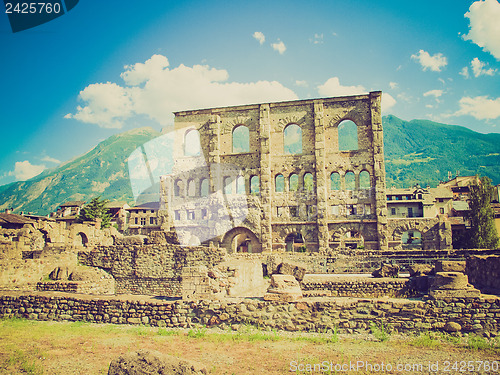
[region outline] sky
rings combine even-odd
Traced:
[[[422,119],[463,126],[482,133],[500,133],[500,4],[497,0],[463,1],[459,0],[379,1],[353,0],[193,1],[150,0],[142,3],[126,0],[89,1],[82,0],[70,11],[58,18],[33,28],[13,33],[3,6],[0,16],[0,124],[3,141],[0,156],[0,185],[28,179],[88,151],[109,136],[137,127],[150,126],[158,130],[173,125],[173,111],[288,100],[361,94],[371,91],[383,91],[383,115],[392,114],[405,120]]]

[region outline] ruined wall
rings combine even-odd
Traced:
[[[116,286],[116,293],[169,296],[173,297],[181,295],[181,277],[183,267],[204,266],[211,268],[222,261],[226,251],[221,249],[202,247],[183,247],[169,244],[133,245],[122,244],[110,246],[97,246],[92,250],[78,252],[78,258],[80,263],[88,266],[99,267],[107,271],[115,278]]]
[[[500,293],[500,255],[476,255],[467,259],[465,273],[468,275],[469,281],[475,287],[485,292]]]
[[[40,295],[31,295],[5,294],[0,297],[0,318],[8,318],[17,317],[38,320],[71,321],[84,321],[100,323],[131,324],[143,324],[162,327],[191,327],[195,325],[216,326],[237,329],[242,324],[251,324],[263,328],[293,331],[320,332],[337,329],[340,333],[367,332],[372,322],[384,325],[384,329],[389,332],[398,332],[441,331],[446,330],[450,322],[456,323],[453,328],[466,332],[486,332],[497,334],[500,330],[500,298],[479,298],[415,301],[399,299],[353,299],[339,298],[305,299],[296,303],[258,301],[250,299],[238,301],[183,301],[169,302],[165,301],[123,300],[112,298],[90,298],[83,299],[66,296],[51,297]]]
[[[268,252],[285,250],[291,234],[301,235],[308,252],[324,252],[346,246],[346,238],[360,237],[360,245],[369,249],[386,249],[388,245],[385,192],[385,176],[380,101],[382,92],[373,92],[367,95],[220,108],[179,112],[175,114],[174,166],[171,174],[161,179],[161,200],[165,207],[162,213],[162,228],[170,230],[174,227],[179,232],[189,232],[193,238],[214,238],[231,253],[240,249],[233,244],[244,234],[230,231],[235,225],[226,228],[222,225],[220,204],[212,200],[210,194],[224,192],[225,207],[241,211],[240,206],[246,206],[249,210],[237,227],[247,230],[245,236],[251,237],[252,252]],[[340,129],[345,120],[354,122],[357,145],[347,150],[340,146]],[[201,151],[193,156],[186,152],[193,132],[199,134]],[[243,129],[247,132],[246,145],[235,145],[235,132]],[[294,129],[301,143],[291,146],[287,133],[288,129]],[[340,185],[333,188],[332,175],[338,175]],[[277,188],[277,179],[283,178],[283,189]],[[349,175],[354,179],[351,187],[346,181]],[[209,181],[208,191],[202,188],[204,181]],[[236,198],[247,202],[234,203]]]
[[[404,232],[411,230],[415,230],[421,233],[422,242],[417,248],[427,250],[452,249],[452,235],[450,222],[442,216],[439,216],[434,218],[424,218],[388,219],[387,229],[389,238],[389,248],[396,250],[401,250],[404,246],[401,239]]]

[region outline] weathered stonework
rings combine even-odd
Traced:
[[[269,252],[295,249],[293,238],[300,238],[300,243],[310,252],[328,252],[347,246],[358,245],[370,249],[387,249],[389,245],[385,192],[385,174],[380,100],[381,91],[365,95],[187,111],[175,113],[174,165],[171,174],[162,177],[160,193],[162,205],[160,209],[161,227],[165,230],[176,230],[189,243],[209,238],[232,252]],[[345,120],[353,121],[357,126],[357,149],[345,151],[339,149],[339,125]],[[288,152],[285,131],[291,124],[300,130],[300,151]],[[186,151],[190,146],[187,141],[189,132],[195,132],[199,135],[201,151],[192,156]],[[242,127],[247,131],[247,148],[237,149],[234,144],[234,131]],[[222,218],[227,218],[226,208],[231,208],[230,216],[245,218],[236,226],[224,227]],[[331,176],[334,172],[339,174],[340,188],[332,189]],[[346,187],[345,174],[352,174],[354,186]],[[361,186],[360,177],[362,173],[370,179],[366,186]],[[277,188],[276,179],[283,177],[283,189]],[[203,187],[205,179],[209,181],[208,189]],[[306,180],[312,176],[312,188]],[[293,188],[290,178],[296,179]]]

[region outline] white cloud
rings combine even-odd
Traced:
[[[443,95],[443,90],[439,90],[435,89],[437,90],[432,90],[428,91],[423,94],[424,97],[431,96],[435,96],[433,97],[438,98]]]
[[[306,87],[308,86],[307,81],[303,80],[296,80],[295,83],[296,86],[302,87]]]
[[[161,55],[154,55],[144,63],[139,63],[127,66],[121,76],[126,85],[122,86],[115,83],[93,84],[86,87],[80,94],[80,99],[86,102],[84,106],[78,106],[75,114],[69,114],[64,116],[108,128],[121,128],[126,120],[135,115],[145,115],[164,126],[171,124],[173,119],[172,112],[176,111],[203,108],[299,99],[295,93],[278,82],[274,81],[262,81],[246,83],[232,82],[227,82],[229,76],[227,70],[211,68],[205,65],[195,65],[191,67],[183,65],[170,69],[168,59]]]
[[[469,10],[464,16],[470,20],[469,33],[462,36],[464,40],[470,40],[486,51],[490,53],[498,60],[500,59],[500,4],[497,0],[487,0],[483,1],[476,1],[470,6]]]
[[[265,36],[262,32],[256,31],[252,36],[262,45],[265,41]]]
[[[282,40],[278,40],[278,42],[274,43],[271,45],[273,49],[277,51],[281,54],[284,54],[285,50],[286,52],[286,47]]]
[[[24,181],[36,176],[40,174],[44,170],[46,169],[45,165],[33,165],[27,160],[23,161],[15,162],[15,167],[13,172],[9,172],[9,175],[14,175],[17,181]]]
[[[365,87],[361,85],[355,86],[342,86],[338,77],[332,77],[326,81],[323,85],[318,85],[318,91],[321,96],[345,96],[366,94],[368,91]],[[382,109],[384,112],[388,110],[393,107],[396,103],[396,101],[391,95],[386,93],[382,93]]]
[[[459,74],[465,77],[465,78],[469,78],[469,71],[467,66],[465,67],[463,67]]]
[[[338,77],[332,77],[326,81],[323,85],[318,85],[318,91],[321,96],[344,96],[365,94],[368,92],[362,85],[354,86],[342,86]]]
[[[389,82],[389,85],[391,89],[395,89],[398,88],[398,83],[394,82]]]
[[[418,61],[422,65],[424,72],[428,69],[438,72],[447,65],[447,58],[440,53],[437,53],[431,56],[429,53],[421,49],[418,54],[411,55],[411,58]]]
[[[486,65],[486,63],[482,62],[476,57],[471,61],[471,65],[474,76],[477,77],[484,75],[493,76],[496,72],[497,70],[492,68],[488,69],[483,69]],[[500,33],[499,36],[500,38]]]
[[[479,120],[495,119],[500,117],[500,98],[491,99],[486,96],[478,96],[473,98],[471,97],[465,97],[461,98],[459,102],[460,106],[460,110],[455,113],[455,115],[470,115]]]

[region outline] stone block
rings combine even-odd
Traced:
[[[382,266],[378,269],[374,271],[373,270],[372,276],[379,278],[386,277],[398,277],[399,271],[399,265],[393,264],[382,264]]]
[[[468,278],[465,274],[457,272],[437,272],[435,276],[432,284],[431,289],[446,289],[455,290],[466,289],[468,286]]]
[[[295,301],[302,298],[302,292],[300,286],[298,282],[293,276],[289,275],[272,275],[271,280],[271,284],[264,296],[264,300],[271,301],[283,301],[290,302]]]
[[[284,275],[290,275],[294,276],[297,281],[301,282],[303,279],[306,273],[306,266],[302,264],[286,262],[282,262],[278,267],[278,273]]]
[[[465,273],[466,261],[449,261],[439,260],[435,262],[435,272],[454,272]]]
[[[432,265],[428,264],[414,264],[407,267],[408,271],[409,271],[410,277],[414,277],[425,276],[430,275],[434,273],[434,268]]]

